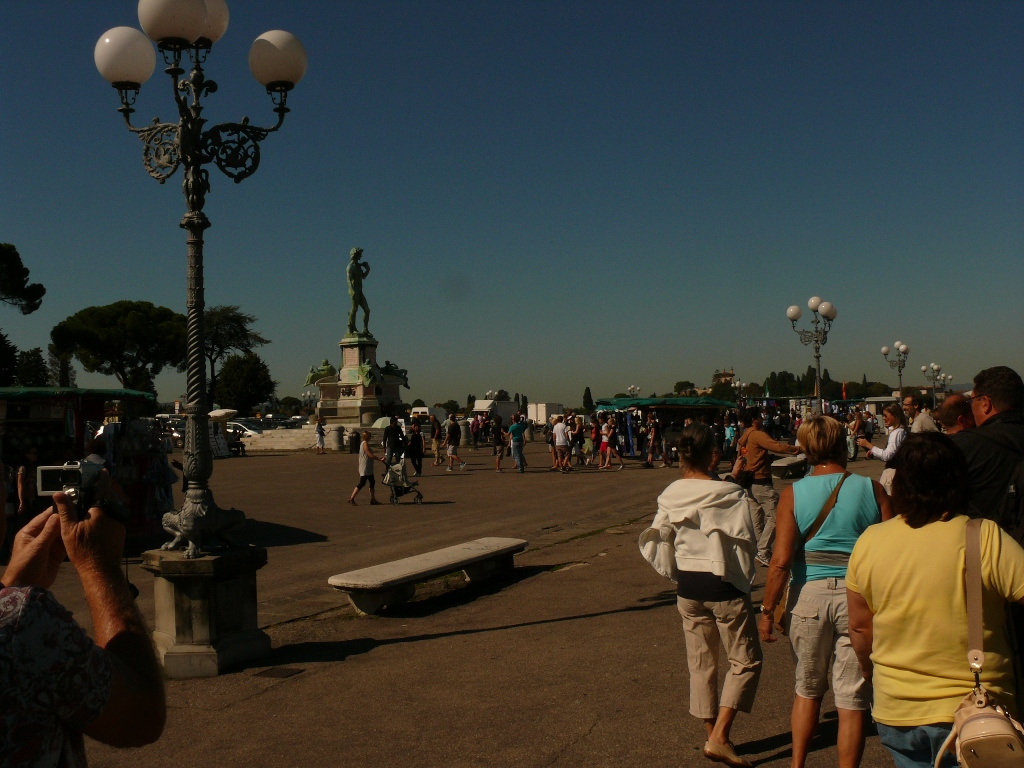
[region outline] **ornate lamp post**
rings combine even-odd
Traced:
[[[796,324],[803,314],[798,305],[790,306],[786,313],[794,331],[798,333],[801,344],[808,345],[813,344],[816,364],[815,389],[815,396],[817,400],[817,413],[823,413],[823,400],[821,390],[821,377],[820,348],[827,343],[827,335],[832,323],[837,316],[837,308],[829,302],[823,300],[815,295],[808,300],[808,307],[813,313],[812,325],[814,330],[797,329]]]
[[[892,349],[886,345],[881,348],[881,353],[891,367],[897,371],[898,376],[900,397],[902,397],[902,374],[909,352],[909,346],[897,340],[894,344]],[[889,359],[890,352],[894,352],[896,357]]]
[[[630,397],[633,398],[637,397],[640,391],[640,387],[637,385],[631,385],[626,389]]]
[[[212,163],[237,184],[257,170],[260,159],[259,142],[280,128],[287,113],[287,94],[306,72],[306,52],[297,38],[281,30],[268,31],[255,40],[249,52],[249,68],[271,97],[278,122],[271,128],[254,127],[245,116],[240,123],[225,123],[208,127],[202,112],[202,99],[218,90],[216,83],[206,78],[203,66],[215,42],[223,35],[229,22],[226,0],[139,0],[138,15],[143,32],[131,27],[116,27],[103,34],[95,46],[94,59],[99,71],[118,91],[122,106],[118,109],[128,126],[143,142],[143,161],[146,171],[161,184],[182,165],[186,212],[179,225],[187,231],[187,321],[186,428],[183,464],[187,487],[181,515],[211,517],[211,528],[222,511],[215,505],[207,482],[212,474],[212,459],[209,439],[206,373],[203,357],[204,328],[203,231],[211,225],[203,210],[210,183],[207,165]],[[151,41],[155,41],[164,61],[179,119],[176,123],[161,123],[157,117],[150,126],[136,127],[130,122],[134,103],[141,86],[153,73],[156,58]],[[201,543],[190,535],[186,557],[198,557]],[[183,65],[186,56],[191,70],[186,78]]]
[[[931,365],[921,366],[921,370],[926,380],[930,382],[932,386],[933,404],[933,410],[937,404],[936,392],[941,387],[944,392],[946,383],[952,380],[952,376],[941,373],[941,365],[934,363],[929,364]]]
[[[745,408],[745,403],[744,388],[746,385],[738,378],[731,383],[736,393],[737,404],[739,408]]]

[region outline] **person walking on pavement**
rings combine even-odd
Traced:
[[[362,440],[359,451],[359,471],[360,477],[358,485],[353,490],[348,502],[352,505],[357,505],[355,498],[364,485],[369,484],[370,504],[376,505],[381,503],[375,498],[375,480],[373,470],[373,461],[380,461],[384,463],[383,459],[375,455],[370,447],[371,433],[367,430],[362,433]]]
[[[455,413],[451,413],[449,421],[445,441],[446,450],[449,464],[447,471],[454,471],[454,466],[457,461],[460,470],[464,470],[467,464],[458,456],[458,449],[461,438],[462,432]]]
[[[325,437],[326,433],[325,428],[325,419],[321,416],[317,418],[315,427],[316,445],[315,443],[316,449],[315,451],[316,455],[322,455],[326,453],[325,448]]]
[[[527,466],[524,453],[524,435],[526,431],[527,425],[524,419],[521,418],[517,421],[513,421],[506,432],[509,436],[512,455],[514,462],[519,473],[524,473]]]
[[[444,430],[438,419],[434,416],[430,414],[429,419],[431,427],[431,433],[432,449],[434,453],[434,460],[432,466],[441,466],[444,460],[442,451],[444,443]]]
[[[424,440],[418,422],[414,422],[410,429],[410,433],[407,437],[407,445],[405,454],[412,464],[414,472],[412,476],[419,477],[422,473],[422,465],[424,453]]]
[[[776,511],[779,495],[774,488],[769,461],[769,453],[792,455],[800,453],[800,448],[772,439],[764,429],[764,420],[760,409],[752,408],[746,411],[743,418],[745,430],[738,440],[738,449],[745,459],[745,471],[750,482],[747,496],[758,537],[758,552],[755,560],[761,565],[767,568],[770,562],[775,538]]]

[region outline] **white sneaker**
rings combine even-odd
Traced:
[[[462,462],[460,465],[460,470],[462,470],[464,471],[467,465],[467,463],[466,462]]]
[[[452,467],[448,467],[446,471],[451,472],[453,471],[453,469]]]

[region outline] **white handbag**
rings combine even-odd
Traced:
[[[938,753],[934,766],[938,768],[945,753],[952,750],[955,739],[955,752],[961,768],[1024,768],[1024,728],[1009,715],[1004,708],[994,703],[982,685],[980,679],[984,660],[983,643],[982,586],[980,554],[980,518],[968,521],[965,560],[965,595],[968,618],[968,662],[975,679],[975,687],[961,702],[954,713],[953,728]]]

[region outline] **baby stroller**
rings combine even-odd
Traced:
[[[400,458],[397,463],[389,466],[384,475],[382,483],[390,488],[390,502],[398,505],[400,497],[411,492],[415,494],[414,503],[419,504],[424,498],[417,488],[418,483],[409,481],[406,470],[404,459]]]

